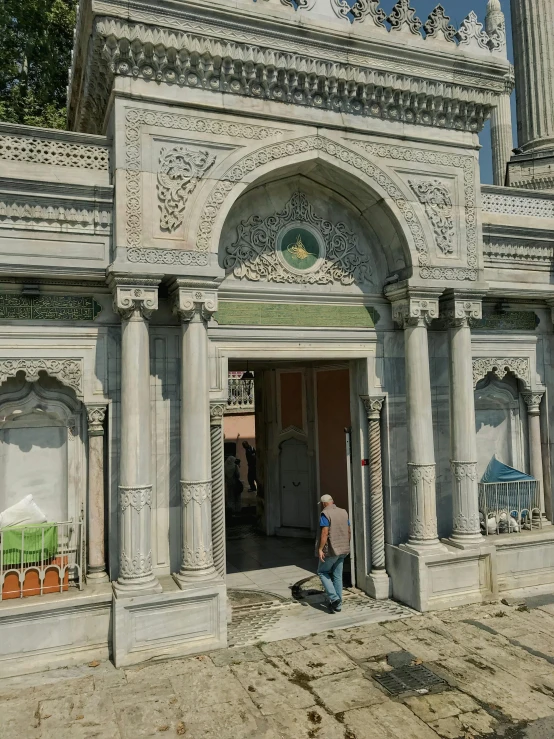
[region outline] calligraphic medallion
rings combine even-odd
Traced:
[[[277,236],[276,250],[279,257],[287,269],[297,272],[309,272],[317,270],[325,256],[323,239],[316,229],[306,224],[292,223],[283,228]]]

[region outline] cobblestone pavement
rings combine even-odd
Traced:
[[[315,635],[226,650],[190,658],[155,663],[118,671],[107,662],[0,681],[0,738],[5,739],[75,739],[98,737],[105,739],[136,739],[140,737],[185,737],[191,739],[474,739],[482,737],[514,739],[554,739],[554,605],[541,598],[530,607],[497,603],[325,632]],[[421,671],[425,666],[443,681],[440,685],[392,696],[375,678],[399,668],[406,674],[406,667]]]

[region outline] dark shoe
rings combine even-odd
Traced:
[[[336,601],[332,603],[331,602],[330,608],[333,613],[340,613],[342,609],[342,602],[340,601]]]

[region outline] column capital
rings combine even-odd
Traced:
[[[482,294],[468,293],[460,293],[452,291],[447,291],[444,298],[441,302],[441,316],[444,317],[449,328],[469,327],[472,320],[482,319]]]
[[[103,426],[107,410],[107,405],[105,404],[87,404],[86,406],[88,426],[88,432],[89,436],[104,436],[104,428]]]
[[[154,311],[158,309],[158,287],[161,280],[154,278],[129,276],[125,275],[110,275],[108,283],[113,293],[113,302],[114,312],[119,313],[123,320],[148,320]]]
[[[381,413],[384,405],[385,400],[385,396],[361,396],[367,414],[368,420],[380,420]]]
[[[217,287],[213,283],[209,284],[199,281],[197,282],[177,279],[173,282],[171,293],[174,300],[174,311],[180,318],[182,322],[189,322],[193,320],[198,316],[200,320],[209,321],[217,311],[218,307],[218,298]]]
[[[227,407],[227,403],[220,401],[214,401],[210,403],[210,425],[214,426],[216,425],[220,425],[223,423],[224,413]]]
[[[522,392],[522,396],[527,406],[529,415],[540,415],[540,406],[544,395],[544,391],[528,391],[526,392]]]

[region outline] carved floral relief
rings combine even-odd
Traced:
[[[255,214],[239,224],[236,242],[226,248],[224,267],[231,270],[236,278],[255,281],[264,280],[292,284],[328,284],[336,282],[346,286],[358,282],[368,282],[372,273],[368,256],[359,245],[357,235],[351,232],[345,223],[333,223],[318,216],[305,194],[297,192],[292,197],[283,210],[264,219]]]

